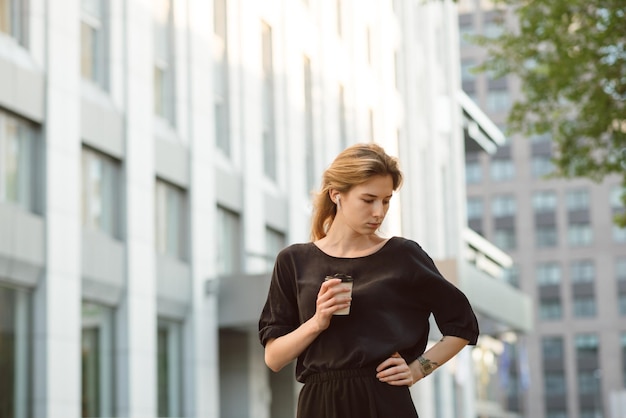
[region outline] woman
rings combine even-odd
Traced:
[[[357,144],[341,152],[324,174],[322,188],[316,198],[312,224],[312,242],[292,245],[281,251],[277,258],[266,303],[259,321],[259,337],[265,348],[265,362],[275,372],[297,358],[296,379],[304,384],[298,402],[298,418],[408,418],[417,416],[408,388],[454,356],[466,345],[477,343],[478,329],[476,318],[465,295],[441,276],[433,262],[416,242],[399,237],[383,238],[377,232],[387,212],[393,193],[403,182],[397,160],[387,155],[380,146],[373,144]],[[425,352],[429,330],[428,316],[432,313],[444,337]],[[352,290],[338,278],[324,279],[334,275],[347,275],[353,278]],[[349,315],[333,315],[348,308]]]

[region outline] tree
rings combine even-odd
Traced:
[[[554,145],[553,161],[557,178],[586,177],[598,182],[613,173],[622,177],[622,185],[626,188],[626,0],[495,0],[512,8],[518,20],[518,27],[493,38],[475,36],[477,43],[487,48],[488,58],[479,70],[492,72],[495,77],[511,74],[517,76],[521,82],[523,97],[512,106],[508,119],[510,132],[529,136],[551,134]],[[626,213],[615,219],[621,226],[626,226]],[[626,194],[622,194],[622,200],[626,205]]]

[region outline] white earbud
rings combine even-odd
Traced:
[[[337,195],[336,200],[337,207],[340,208],[340,197],[341,196]]]

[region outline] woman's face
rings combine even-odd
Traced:
[[[375,233],[381,225],[388,210],[389,206],[389,202],[393,193],[393,181],[391,175],[385,175],[383,176],[376,176],[365,182],[354,187],[346,193],[338,194],[340,198],[340,203],[337,214],[340,220],[356,232],[362,234],[367,235]]]

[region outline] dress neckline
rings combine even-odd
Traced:
[[[373,256],[379,253],[385,249],[388,245],[396,237],[391,237],[386,239],[383,245],[375,251],[371,253],[360,256],[352,257],[346,257],[334,256],[329,254],[324,251],[313,242],[309,242],[317,251],[327,257],[335,259],[340,259],[351,260],[362,259]]]

